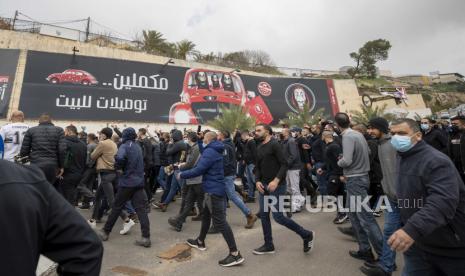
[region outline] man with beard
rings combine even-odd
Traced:
[[[260,124],[255,127],[255,132],[256,138],[262,143],[257,147],[256,186],[259,193],[260,216],[264,238],[264,245],[252,251],[257,255],[271,254],[275,253],[272,235],[270,216],[270,211],[275,221],[298,234],[303,239],[303,251],[308,252],[313,248],[314,238],[314,232],[305,229],[301,226],[291,219],[283,215],[284,207],[280,205],[284,201],[279,199],[286,194],[286,174],[288,165],[281,146],[278,141],[273,138],[273,133],[272,128],[268,125]]]
[[[421,119],[421,123],[420,125],[423,136],[423,140],[431,146],[447,155],[448,153],[448,144],[447,137],[434,125],[433,121],[429,118],[423,118]]]

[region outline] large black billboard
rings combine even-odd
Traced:
[[[75,120],[102,120],[145,121],[165,123],[180,123],[201,124],[218,115],[220,105],[228,104],[244,106],[249,113],[258,122],[275,123],[284,117],[287,112],[296,111],[307,103],[312,109],[325,108],[328,113],[333,113],[337,107],[334,103],[334,92],[331,81],[314,79],[276,78],[242,75],[232,72],[207,69],[178,67],[170,64],[166,65],[121,60],[29,51],[22,88],[20,107],[30,118],[38,117],[41,113],[48,112],[54,119]]]
[[[7,49],[0,49],[0,118],[5,118],[7,114],[11,95],[18,61],[19,55],[19,50]]]

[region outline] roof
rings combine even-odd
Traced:
[[[459,73],[444,73],[442,74],[438,74],[441,75],[453,75],[457,76],[461,78],[465,77]]]

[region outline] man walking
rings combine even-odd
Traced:
[[[344,176],[346,178],[347,200],[346,206],[350,207],[356,203],[356,199],[359,198],[358,202],[365,200],[368,196],[368,191],[370,183],[368,174],[370,170],[369,150],[366,140],[362,134],[350,128],[350,119],[346,113],[337,113],[335,117],[335,121],[342,134],[342,142],[343,154],[337,164],[343,168]],[[379,257],[382,253],[382,233],[371,211],[363,207],[358,210],[350,210],[348,215],[356,236],[359,246],[359,250],[348,252],[352,257],[370,262],[374,262],[375,258],[370,247],[372,246]]]
[[[99,233],[102,240],[107,241],[110,233],[123,208],[127,201],[131,200],[132,204],[136,211],[141,227],[142,237],[140,240],[136,240],[135,244],[140,246],[147,247],[151,247],[150,234],[150,224],[146,208],[147,200],[147,196],[144,189],[144,163],[141,147],[135,142],[137,135],[134,129],[130,127],[123,130],[122,137],[122,144],[118,150],[115,160],[115,168],[123,171],[118,180],[118,190],[108,219],[103,228]]]
[[[0,137],[3,139],[4,147],[3,151],[4,153],[3,159],[9,161],[13,162],[15,157],[20,153],[20,151],[26,131],[30,128],[28,125],[24,123],[24,113],[20,111],[14,111],[11,116],[11,123],[1,127],[0,132]]]
[[[303,240],[303,251],[308,252],[313,248],[314,238],[314,232],[307,230],[283,214],[286,210],[280,204],[284,201],[279,199],[286,194],[286,184],[287,162],[282,150],[282,146],[272,137],[273,133],[272,128],[268,125],[260,124],[255,127],[255,134],[257,138],[261,143],[257,149],[256,186],[259,193],[260,216],[264,238],[264,245],[252,251],[255,255],[271,254],[275,253],[272,235],[270,216],[270,211],[275,221],[298,234]]]
[[[219,265],[227,267],[234,266],[243,263],[244,259],[241,255],[237,248],[233,233],[229,225],[226,220],[225,205],[225,185],[224,178],[223,157],[224,145],[217,140],[217,134],[214,132],[207,132],[204,137],[203,144],[203,152],[196,166],[192,169],[180,173],[179,177],[183,179],[188,179],[202,175],[202,183],[205,194],[204,208],[200,233],[196,239],[191,239],[187,240],[187,244],[192,247],[201,250],[206,250],[205,238],[210,227],[211,221],[213,221],[213,225],[223,236],[229,248],[229,255],[224,259],[219,261]]]

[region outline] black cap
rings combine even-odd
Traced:
[[[113,130],[111,128],[105,127],[107,128],[103,128],[101,131],[101,133],[105,134],[108,139],[110,139],[111,138],[113,134]]]
[[[372,119],[371,119],[368,124],[368,127],[372,128],[377,129],[386,134],[389,132],[389,124],[387,120],[381,117],[377,117]]]

